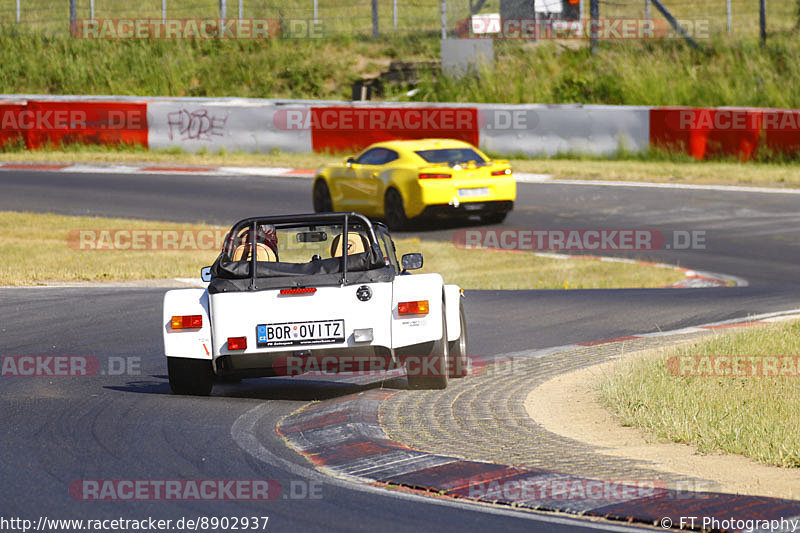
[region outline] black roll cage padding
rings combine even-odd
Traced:
[[[330,213],[319,213],[295,215],[285,215],[258,217],[250,217],[240,220],[233,225],[231,232],[249,224],[251,233],[250,271],[251,275],[249,290],[256,290],[257,284],[257,257],[255,240],[257,224],[283,225],[285,224],[303,226],[315,223],[343,223],[342,241],[343,245],[341,285],[347,285],[347,251],[348,233],[351,219],[357,219],[367,230],[370,243],[370,251],[373,261],[377,262],[384,261],[372,221],[364,215],[354,212],[332,212]]]

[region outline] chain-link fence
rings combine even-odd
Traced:
[[[703,25],[708,22],[711,36],[728,35],[735,38],[759,36],[760,4],[759,0],[662,0],[662,3],[678,21],[687,25]],[[645,18],[664,19],[659,10],[648,0],[600,0],[600,13],[602,17]],[[768,32],[780,32],[792,30],[796,27],[798,19],[798,2],[794,0],[766,0],[766,28]]]
[[[0,26],[18,25],[50,33],[69,32],[71,15],[81,19],[152,19],[224,18],[273,19],[285,24],[297,21],[316,24],[322,35],[353,34],[368,35],[381,34],[440,33],[444,22],[445,31],[452,36],[459,21],[464,21],[472,12],[484,14],[499,13],[505,0],[142,0],[130,3],[117,0],[0,0]],[[729,35],[734,38],[758,36],[759,30],[759,0],[661,0],[675,18],[689,26],[700,25],[708,28],[708,36]],[[599,0],[599,15],[604,18],[653,19],[663,21],[664,17],[649,0]],[[797,26],[799,0],[767,0],[766,5],[766,25],[768,32],[789,31]],[[560,18],[559,3],[579,4],[581,18],[590,18],[590,0],[537,0],[537,18]],[[520,0],[519,4],[529,4],[530,14],[534,13],[534,0]],[[542,10],[552,7],[553,12],[547,14]]]
[[[309,0],[142,0],[132,3],[115,0],[77,0],[75,16],[79,19],[149,19],[153,20],[201,18],[218,19],[222,18],[273,19],[288,25],[293,22],[316,23],[324,35],[349,34],[372,35],[376,25],[379,34],[428,32],[437,33],[441,31],[443,2],[438,0]],[[63,1],[56,4],[51,0],[0,0],[0,24],[7,26],[15,23],[49,32],[68,32],[70,25],[70,1]],[[453,28],[458,20],[470,15],[470,0],[446,0],[446,19],[448,28]]]

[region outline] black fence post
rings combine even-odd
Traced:
[[[591,52],[595,52],[596,47],[598,38],[598,34],[597,32],[599,21],[599,0],[591,0],[590,7],[590,48]]]
[[[762,46],[765,45],[767,37],[766,28],[766,0],[760,0],[759,12],[760,18],[760,37]]]
[[[699,44],[691,37],[687,31],[674,17],[671,13],[661,1],[662,0],[650,0],[651,2],[667,20],[680,35],[693,47],[700,50]]]
[[[378,0],[372,0],[371,4],[372,8],[372,35],[375,40],[379,37],[379,22],[378,15],[379,17],[378,8]]]
[[[77,31],[77,0],[70,0],[70,32],[73,36]]]

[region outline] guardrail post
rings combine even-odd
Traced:
[[[440,4],[441,16],[441,36],[442,40],[447,39],[447,4],[446,0],[441,0]]]
[[[760,0],[759,12],[760,24],[760,36],[762,47],[766,42],[767,37],[766,28],[766,0]]]

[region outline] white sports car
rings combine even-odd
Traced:
[[[209,395],[215,380],[290,375],[316,370],[324,372],[343,372],[383,370],[405,366],[410,388],[445,389],[449,377],[461,377],[466,374],[467,332],[460,287],[445,284],[440,274],[406,274],[423,266],[422,254],[406,254],[398,264],[393,242],[386,227],[356,213],[321,213],[315,214],[248,218],[236,223],[226,237],[223,250],[211,267],[204,268],[202,274],[208,288],[171,290],[165,294],[163,308],[163,336],[171,390],[178,394]]]

